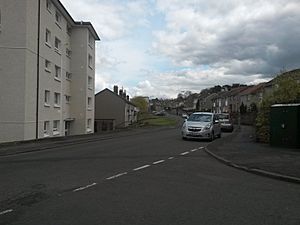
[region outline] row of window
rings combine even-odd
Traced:
[[[57,52],[59,54],[63,53],[62,52],[62,44],[61,40],[57,37],[55,35],[54,40],[54,48],[55,52]],[[51,31],[48,29],[46,29],[45,34],[45,45],[49,47],[50,48],[52,48],[52,38]],[[66,48],[66,53],[65,51],[66,56],[70,58],[72,53],[72,51],[68,48]]]
[[[53,122],[52,131],[54,136],[56,135],[60,135],[61,126],[60,125],[60,120],[53,120]],[[44,121],[44,137],[46,137],[50,135],[50,121]],[[88,132],[92,130],[92,119],[87,119],[87,130]],[[66,127],[65,129],[67,129]]]
[[[54,44],[54,49],[56,53],[61,54],[62,52],[62,47],[61,40],[57,37],[55,35]],[[45,45],[49,47],[50,48],[52,48],[51,39],[51,31],[47,29],[46,28],[45,39]],[[89,54],[88,57],[88,65],[92,70],[93,68],[93,56]],[[72,53],[72,51],[70,49],[66,48],[66,56],[70,58]]]
[[[55,80],[59,80],[61,79],[61,75],[62,71],[61,67],[60,67],[56,65],[54,65],[55,70],[54,77],[57,79]],[[52,71],[52,64],[49,60],[45,60],[45,71],[49,73],[53,72]],[[66,79],[70,79],[72,78],[72,74],[70,72],[66,71],[65,74]]]
[[[48,12],[52,14],[55,9],[55,22],[60,29],[61,27],[62,17],[60,13],[53,7],[51,0],[47,0],[46,3],[46,7],[48,11]],[[68,29],[67,30],[68,32]]]
[[[60,80],[61,78],[62,68],[56,65],[54,66],[55,68],[55,72],[54,76],[56,80]],[[51,67],[52,63],[49,60],[45,60],[45,71],[51,73],[52,71]],[[93,78],[89,76],[88,77],[88,87],[89,89],[93,89]],[[72,76],[72,73],[71,73],[67,71],[65,73],[65,78],[69,80],[71,80]]]
[[[56,92],[54,92],[54,107],[60,107],[61,105],[61,94]],[[50,92],[49,90],[45,90],[44,97],[44,104],[46,107],[50,107]],[[71,96],[67,95],[65,95],[66,103],[69,104],[71,100]]]
[[[54,92],[54,107],[60,107],[61,105],[61,94],[57,92]],[[45,90],[44,95],[44,104],[46,107],[50,107],[51,103],[50,102],[50,95],[51,95],[49,90]],[[92,108],[92,98],[90,97],[88,97],[87,100],[88,105],[87,106],[90,111]],[[71,102],[71,96],[67,95],[65,95],[65,99],[67,105],[68,104]]]
[[[55,23],[61,30],[62,20],[62,16],[57,9],[52,9],[54,8],[51,2],[51,0],[47,0],[46,7],[49,13],[52,14],[54,10],[55,10]],[[88,40],[88,44],[92,49],[94,46],[94,39],[90,32],[89,35]],[[71,31],[72,29],[70,25],[68,24],[67,23],[66,30],[68,35],[71,35]]]

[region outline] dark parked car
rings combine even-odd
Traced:
[[[220,113],[219,115],[218,113],[219,120],[221,124],[221,130],[224,131],[228,131],[232,132],[234,128],[232,120],[230,116],[230,114],[226,113]]]

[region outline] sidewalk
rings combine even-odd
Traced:
[[[235,131],[232,135],[216,140],[206,148],[206,152],[228,165],[250,172],[293,182],[300,183],[300,149],[296,149],[272,147],[268,144],[255,143],[254,138],[254,128],[249,126],[242,126],[240,131]]]

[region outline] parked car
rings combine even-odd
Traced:
[[[182,118],[187,119],[188,119],[188,115],[186,113],[182,113]]]
[[[221,130],[224,131],[228,131],[232,132],[234,128],[232,120],[230,116],[230,114],[226,113],[220,113],[219,115],[218,113],[219,120],[221,124]]]
[[[192,114],[191,114],[188,119],[186,119],[183,125],[181,130],[182,138],[185,139],[209,139],[210,141],[214,140],[215,137],[221,137],[221,126],[217,115],[213,113],[201,112],[196,112]]]
[[[165,116],[166,114],[166,113],[163,109],[162,111],[156,112],[155,115],[158,116]]]

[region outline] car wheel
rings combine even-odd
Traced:
[[[187,138],[183,136],[182,137],[183,140],[187,140]]]
[[[222,134],[221,130],[218,136],[218,138],[221,138]]]

